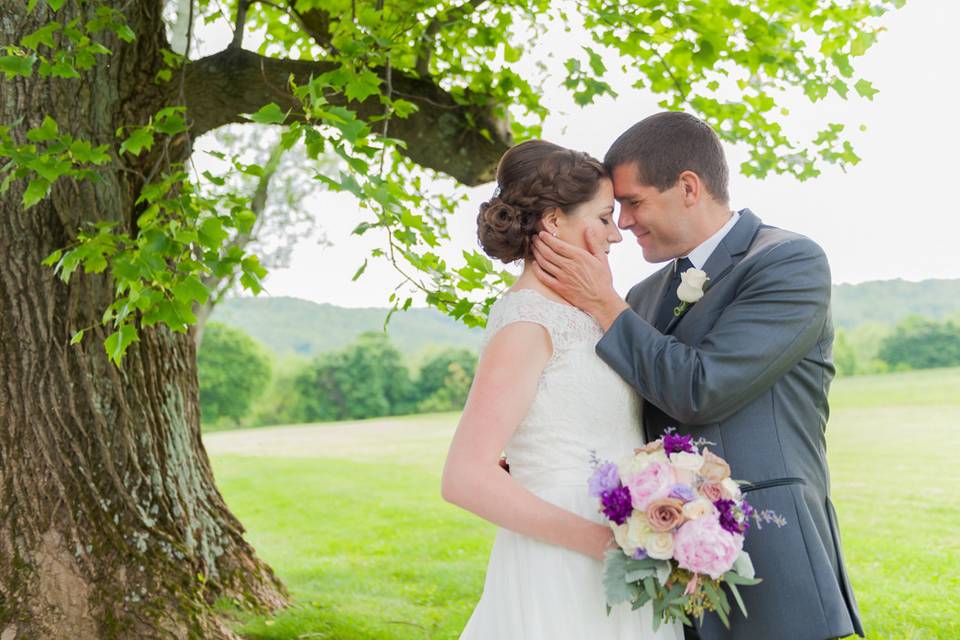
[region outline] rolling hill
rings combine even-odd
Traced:
[[[382,330],[387,311],[381,308],[346,308],[288,297],[252,298],[229,298],[215,309],[211,320],[240,328],[278,354],[297,354],[308,357],[345,346],[362,332]],[[850,329],[865,323],[893,325],[908,315],[920,315],[940,320],[960,314],[960,279],[911,282],[900,280],[877,281],[854,285],[848,284],[835,285],[833,291],[833,317],[835,326]],[[394,315],[387,330],[397,348],[409,356],[431,347],[452,347],[477,349],[482,331],[468,328],[432,309],[412,309]]]

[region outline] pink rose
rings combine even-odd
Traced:
[[[700,493],[711,502],[715,502],[724,497],[724,493],[723,489],[719,483],[705,482],[699,486]]]
[[[651,501],[646,510],[646,516],[652,530],[656,532],[664,532],[671,531],[680,525],[685,520],[682,509],[684,503],[682,500],[671,498],[665,498]]]
[[[714,579],[718,579],[732,568],[743,547],[743,536],[729,533],[721,527],[717,519],[704,517],[688,521],[680,527],[675,536],[674,558],[677,560],[679,567],[693,572],[708,575]]]
[[[672,466],[668,463],[659,462],[651,464],[638,473],[628,478],[626,484],[629,489],[634,509],[644,511],[653,500],[666,497],[672,487],[677,482]]]

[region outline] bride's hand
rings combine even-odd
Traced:
[[[608,550],[616,547],[616,542],[612,530],[607,526],[597,524],[596,527],[596,538],[593,544],[593,551],[588,554],[598,560],[603,561]]]

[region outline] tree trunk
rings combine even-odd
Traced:
[[[25,184],[18,181],[0,198],[0,635],[1,639],[232,638],[207,606],[219,597],[236,598],[254,607],[281,607],[286,598],[282,585],[243,539],[243,527],[229,511],[217,489],[201,440],[194,338],[159,328],[141,328],[140,341],[131,345],[119,370],[108,361],[98,318],[112,300],[112,282],[103,275],[76,274],[66,286],[40,263],[47,254],[67,244],[84,221],[113,220],[132,230],[135,200],[152,157],[133,162],[129,156],[105,167],[98,182],[57,181],[49,198],[26,212],[20,204]],[[128,45],[113,37],[106,44],[114,52],[78,81],[34,77],[0,81],[0,124],[25,119],[14,135],[23,143],[23,132],[50,114],[64,131],[97,144],[113,140],[116,127],[144,123],[167,99],[153,81],[165,42],[159,0],[120,2],[138,39]],[[27,15],[23,0],[0,0],[0,46],[10,44],[55,18],[63,23],[76,16],[88,19],[94,10],[69,1],[55,16],[42,7]],[[80,346],[68,345],[72,332],[93,326]]]

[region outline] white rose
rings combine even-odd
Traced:
[[[655,462],[667,462],[666,454],[661,450],[651,453],[640,452],[630,456],[617,465],[621,481],[626,484],[627,480],[639,473]]]
[[[741,495],[741,491],[738,484],[732,478],[728,477],[720,482],[720,484],[724,491],[732,498],[737,498]]]
[[[627,523],[616,525],[615,523],[611,523],[611,527],[613,531],[616,542],[628,555],[632,555],[636,552],[637,547],[631,543],[627,535],[629,527]]]
[[[708,500],[704,498],[700,498],[684,504],[682,508],[684,516],[690,520],[693,520],[708,515],[714,514],[716,510],[713,504]]]
[[[670,461],[676,468],[688,470],[695,473],[701,468],[704,462],[703,456],[694,453],[684,452],[677,452],[670,455]]]
[[[683,302],[690,303],[694,303],[700,300],[704,294],[703,288],[708,278],[706,272],[695,268],[691,268],[681,273],[681,283],[677,290],[677,297]]]
[[[672,558],[674,547],[674,535],[669,532],[660,533],[652,532],[645,537],[644,544],[645,551],[649,557],[660,560],[668,560]]]
[[[645,513],[637,512],[630,517],[625,524],[628,528],[626,535],[626,539],[635,549],[645,547],[646,538],[652,531],[647,520]]]

